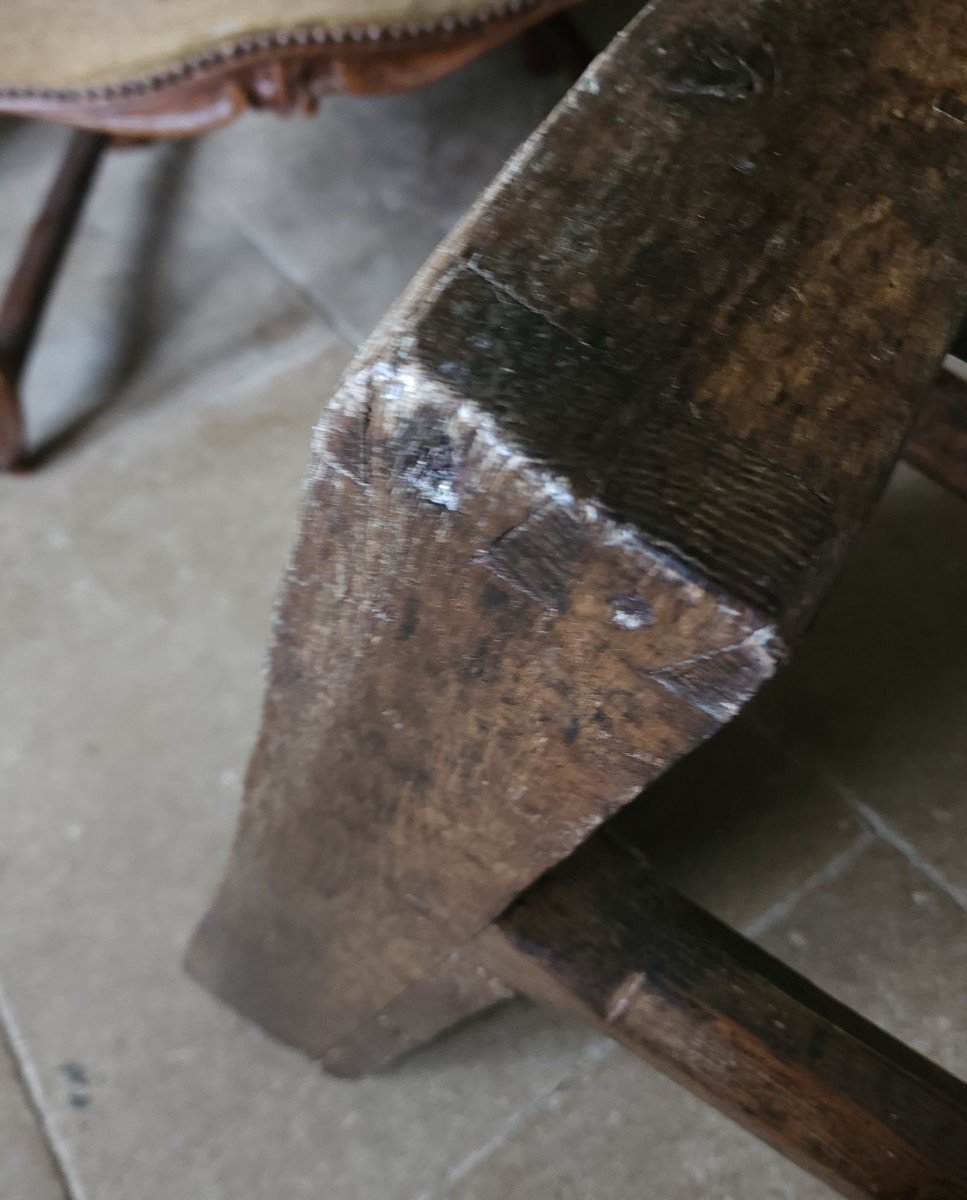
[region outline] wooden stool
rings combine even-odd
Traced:
[[[682,0],[648,8],[591,68],[434,257],[348,372],[316,429],[299,534],[279,602],[261,735],[251,763],[241,824],[224,885],[189,950],[194,976],[277,1037],[349,1076],[373,1069],[512,991],[582,1015],[850,1196],[967,1198],[967,1089],[661,884],[607,819],[741,708],[789,654],[878,496],[967,305],[967,226],[958,207],[967,178],[967,30],[959,3],[925,0],[913,7],[827,0]],[[967,410],[952,382],[924,421],[915,459],[963,484],[963,443],[949,440],[952,419]]]
[[[50,291],[107,145],[199,135],[224,125],[251,108],[310,115],[323,97],[336,93],[363,94],[405,91],[437,79],[513,36],[530,31],[548,59],[579,73],[590,55],[577,32],[561,15],[573,0],[368,0],[132,0],[120,5],[104,0],[0,0],[0,63],[8,78],[0,83],[0,112],[67,123],[78,128],[0,307],[0,470],[28,465],[19,383]]]

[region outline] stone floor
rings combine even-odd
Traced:
[[[356,345],[454,219],[566,85],[563,77],[528,78],[514,47],[409,98],[332,101],[313,123],[252,117],[196,146],[125,151],[107,163],[55,302],[27,386],[33,438],[42,441],[84,411],[92,417],[37,476],[1,480],[0,768],[3,810],[0,886],[0,1200],[659,1200],[821,1200],[827,1190],[598,1035],[520,1002],[471,1023],[383,1077],[354,1085],[333,1080],[226,1011],[182,975],[179,956],[223,866],[256,717],[269,605],[289,539],[311,424]],[[639,820],[642,841],[667,876],[839,996],[954,1071],[967,1074],[967,740],[967,507],[902,467],[800,656],[749,712],[659,785]],[[64,134],[11,122],[0,127],[0,243],[10,262]]]

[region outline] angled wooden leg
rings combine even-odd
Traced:
[[[72,135],[66,154],[40,213],[31,231],[0,308],[0,470],[23,465],[26,451],[24,439],[24,419],[19,393],[20,380],[49,295],[87,197],[103,152],[110,140],[106,135],[80,130]]]
[[[247,805],[228,876],[193,945],[189,963],[196,976],[280,1038],[320,1058],[476,934],[524,887],[581,841],[596,824],[721,722],[771,669],[770,637],[740,601],[729,605],[659,560],[623,544],[607,525],[554,496],[503,447],[484,435],[486,416],[468,401],[461,407],[431,363],[403,362],[392,349],[353,372],[320,426],[301,533],[282,596],[261,737],[246,781]],[[448,362],[449,316],[426,327],[422,352]]]

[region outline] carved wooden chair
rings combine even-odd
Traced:
[[[959,3],[812,0],[681,0],[649,7],[590,69],[427,266],[351,368],[317,428],[298,537],[282,591],[260,738],[251,763],[241,824],[225,881],[188,954],[194,976],[274,1035],[346,1076],[379,1068],[459,1019],[515,991],[582,1015],[850,1196],[942,1200],[967,1197],[967,1088],[664,886],[628,844],[612,815],[743,706],[794,647],[903,449],[947,483],[964,488],[964,394],[953,381],[929,390],[967,305],[967,227],[959,207],[967,177],[967,29]]]
[[[26,452],[19,382],[51,287],[104,150],[113,142],[195,136],[229,123],[250,107],[310,115],[325,95],[404,91],[435,80],[502,42],[549,20],[545,48],[565,63],[583,68],[581,39],[573,28],[553,18],[576,0],[306,0],[133,0],[119,5],[106,0],[7,0],[0,8],[0,113],[52,120],[78,128],[0,309],[0,470],[24,463]]]

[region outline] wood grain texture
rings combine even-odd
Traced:
[[[967,1195],[967,1086],[877,1028],[656,879],[635,853],[603,831],[527,892],[473,945],[477,961],[515,988],[540,1001],[566,1009],[604,1031],[848,1196],[896,1200],[963,1200]]]
[[[321,1058],[476,934],[526,886],[583,841],[602,820],[733,714],[769,675],[810,615],[896,459],[914,409],[964,311],[967,232],[955,205],[967,173],[967,38],[960,2],[746,0],[726,8],[701,0],[653,6],[598,60],[433,259],[349,372],[317,428],[296,550],[280,597],[262,730],[248,776],[244,813],[224,885],[192,944],[190,969],[212,989],[282,1039]]]

